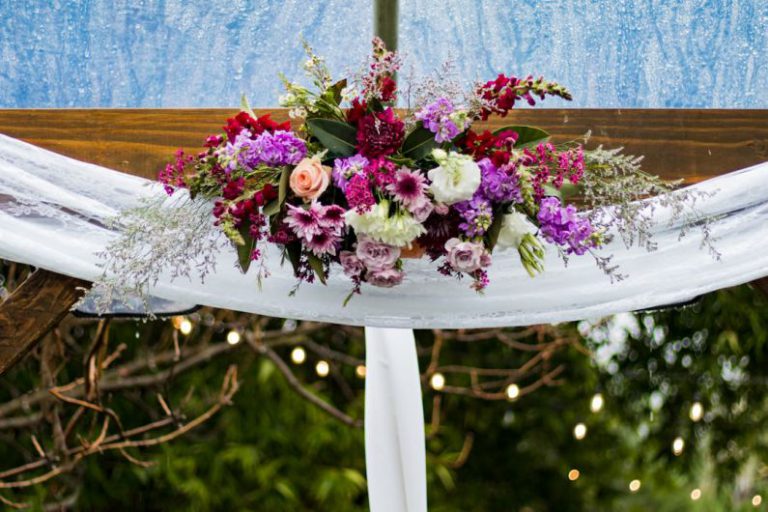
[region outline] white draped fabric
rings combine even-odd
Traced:
[[[426,510],[423,427],[418,366],[412,333],[392,328],[459,328],[520,325],[569,321],[685,301],[719,288],[740,284],[768,275],[768,162],[701,183],[695,188],[716,193],[699,204],[700,217],[714,217],[710,229],[722,258],[716,259],[700,248],[702,238],[695,232],[680,240],[679,225],[669,222],[670,211],[661,207],[656,210],[655,251],[626,247],[618,240],[605,248],[628,278],[612,285],[589,257],[573,258],[566,268],[553,252],[547,253],[546,274],[530,280],[514,254],[496,253],[489,275],[491,284],[482,296],[469,289],[468,283],[442,277],[428,261],[406,261],[407,279],[395,289],[377,289],[368,286],[345,307],[341,306],[351,284],[338,272],[331,275],[327,286],[305,284],[293,298],[288,295],[295,282],[290,268],[280,268],[277,250],[266,251],[272,274],[259,289],[254,275],[242,275],[233,264],[237,257],[232,249],[221,250],[216,271],[203,282],[162,278],[150,292],[161,299],[186,304],[192,303],[281,317],[388,328],[367,330],[368,369],[366,407],[366,445],[371,506],[374,512],[398,510],[413,512]],[[146,180],[67,158],[0,134],[0,258],[20,262],[91,281],[102,275],[96,254],[119,235],[119,228],[107,228],[107,220],[147,197],[164,194],[161,187]]]

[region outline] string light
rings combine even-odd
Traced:
[[[433,389],[438,391],[443,389],[445,384],[445,379],[442,374],[438,372],[439,373],[434,373],[430,379],[430,385]]]
[[[574,437],[578,440],[580,440],[584,439],[587,433],[587,429],[586,425],[582,423],[578,423],[574,428],[573,433]]]
[[[700,489],[696,488],[691,491],[690,496],[691,500],[696,501],[700,499],[702,494]]]
[[[603,409],[604,403],[604,399],[602,393],[596,393],[592,398],[590,402],[590,409],[593,413],[597,413]]]
[[[291,359],[294,364],[302,364],[306,359],[306,354],[305,350],[301,347],[295,347],[291,353]]]
[[[672,444],[672,449],[674,456],[678,456],[682,454],[684,450],[685,444],[684,440],[680,437],[676,437],[678,438],[675,438]]]
[[[358,365],[355,370],[357,377],[362,379],[366,378],[367,370],[365,365]]]
[[[232,330],[227,334],[226,340],[229,345],[237,345],[241,340],[241,336],[238,331]]]
[[[752,498],[751,502],[754,507],[758,507],[762,503],[762,499],[761,495],[756,495]]]
[[[316,365],[315,370],[316,368],[316,373],[321,377],[325,377],[329,374],[330,368],[328,361],[320,360]]]
[[[518,398],[520,394],[520,390],[518,385],[514,384],[510,384],[506,389],[506,393],[508,400],[512,401],[517,399]]]
[[[179,331],[184,335],[189,335],[193,329],[193,325],[191,321],[190,320],[186,318],[182,318],[179,323],[178,326]]]
[[[689,413],[690,418],[693,422],[697,422],[701,420],[703,416],[703,412],[704,412],[702,404],[699,402],[694,402],[691,407]]]
[[[637,479],[633,480],[629,483],[629,490],[634,493],[638,491],[640,489],[641,485],[641,481]]]
[[[575,481],[580,477],[580,473],[578,469],[571,469],[568,473],[568,479],[571,481]]]

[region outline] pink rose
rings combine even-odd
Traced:
[[[414,218],[418,222],[424,222],[428,218],[435,208],[433,204],[426,197],[422,197],[420,201],[419,201],[410,208],[410,212]]]
[[[331,179],[331,168],[327,166],[322,166],[320,159],[316,157],[302,159],[296,166],[291,173],[289,183],[291,190],[299,197],[307,201],[315,199],[321,195],[328,187]]]
[[[364,236],[360,236],[357,243],[356,254],[359,259],[365,266],[368,270],[383,270],[392,268],[395,264],[400,256],[400,249],[394,246],[378,242]]]
[[[340,251],[339,258],[345,275],[352,277],[360,276],[365,269],[363,264],[353,251]]]
[[[370,283],[371,285],[379,287],[390,288],[400,284],[402,281],[405,273],[390,267],[389,269],[369,271],[366,277],[366,281]]]
[[[445,244],[445,248],[448,253],[448,259],[451,266],[454,270],[462,272],[473,272],[482,268],[490,265],[490,257],[487,253],[483,244],[479,243],[463,241],[457,238],[451,238]]]

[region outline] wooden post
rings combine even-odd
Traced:
[[[374,35],[380,37],[386,45],[387,49],[393,51],[397,50],[398,40],[399,0],[375,0],[374,5]]]
[[[15,364],[34,347],[40,338],[46,334],[61,321],[81,295],[80,288],[87,287],[88,282],[38,269],[27,278],[0,306],[0,375]]]

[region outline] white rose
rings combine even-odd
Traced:
[[[430,191],[437,202],[449,205],[462,201],[471,199],[481,182],[481,173],[480,169],[470,156],[452,152],[448,153],[440,149],[436,149],[431,153],[440,166],[429,171],[428,176],[431,181]]]
[[[529,221],[525,215],[516,211],[511,213],[504,215],[501,228],[498,236],[497,243],[497,248],[513,248],[517,249],[521,244],[523,236],[528,233],[536,233],[536,227]]]

